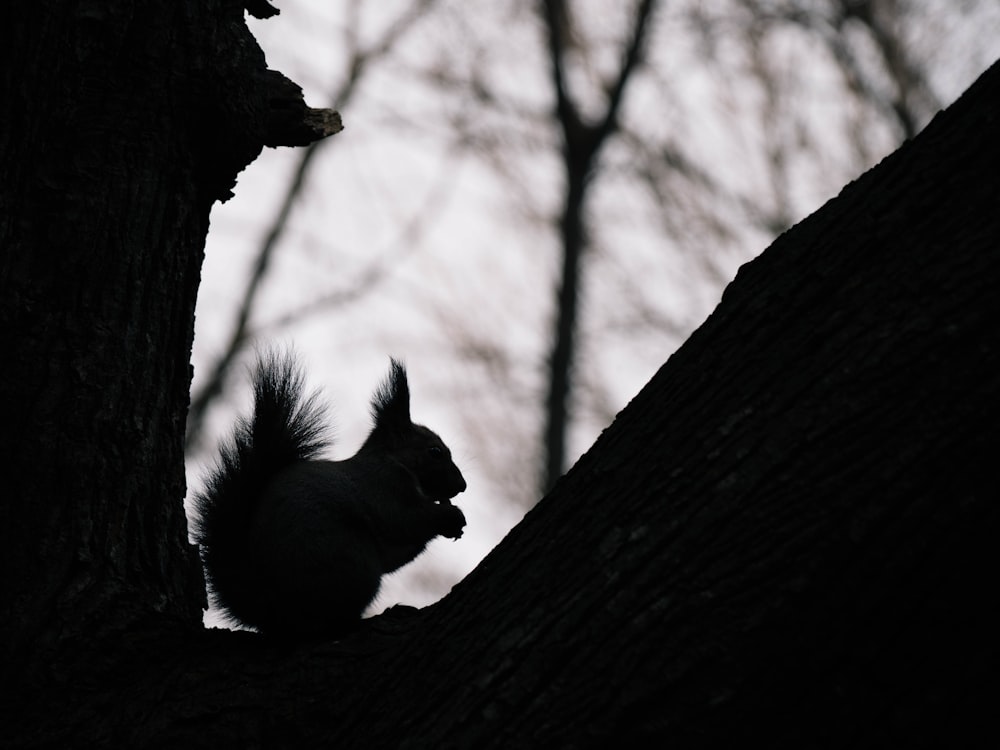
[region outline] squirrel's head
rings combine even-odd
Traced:
[[[376,391],[372,400],[373,428],[361,451],[385,453],[413,474],[423,495],[436,502],[444,502],[465,490],[467,485],[459,469],[453,462],[450,451],[438,435],[426,427],[413,423],[410,416],[410,397],[405,366],[392,358],[389,375]]]

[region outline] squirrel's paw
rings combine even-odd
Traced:
[[[456,506],[449,504],[442,504],[439,506],[442,510],[439,534],[448,538],[457,539],[461,537],[466,524],[466,520],[461,510]]]

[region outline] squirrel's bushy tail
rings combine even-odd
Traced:
[[[268,350],[259,353],[253,373],[254,409],[251,418],[240,418],[231,437],[220,444],[219,458],[202,491],[194,497],[194,507],[198,516],[194,524],[196,541],[200,546],[206,575],[215,603],[223,607],[227,615],[244,622],[255,622],[254,566],[248,539],[253,518],[263,489],[276,474],[295,462],[316,457],[330,443],[325,434],[325,411],[316,394],[304,395],[304,376],[291,353]]]

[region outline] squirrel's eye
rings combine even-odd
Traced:
[[[430,446],[429,451],[430,455],[434,458],[439,458],[443,457],[444,453],[443,449],[439,446]]]

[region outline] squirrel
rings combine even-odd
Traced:
[[[253,416],[239,419],[231,437],[220,445],[220,457],[193,504],[198,516],[193,526],[213,601],[231,622],[268,634],[295,637],[341,633],[353,627],[378,593],[382,576],[414,560],[434,537],[461,538],[466,521],[463,512],[449,501],[468,486],[439,435],[411,421],[409,389],[405,367],[391,358],[389,375],[372,396],[373,429],[355,456],[339,462],[316,458],[327,446],[325,409],[316,391],[306,397],[302,372],[292,353],[260,352],[252,374],[254,402]]]

